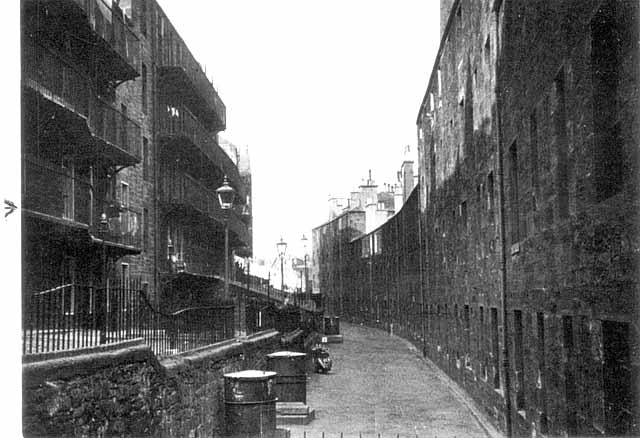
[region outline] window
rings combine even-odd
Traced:
[[[145,64],[143,62],[141,69],[142,91],[141,89],[142,97],[142,110],[144,114],[147,114],[147,68]]]
[[[129,207],[130,198],[129,195],[129,184],[125,182],[121,182],[121,187],[120,200],[124,208],[125,207]]]
[[[140,31],[145,37],[147,34],[147,0],[140,0]]]
[[[544,434],[548,433],[547,411],[546,394],[546,365],[545,342],[545,329],[544,314],[540,311],[537,315],[537,344],[538,366],[538,386],[540,390],[541,398],[540,431]]]
[[[633,364],[631,349],[632,339],[628,323],[609,321],[602,321],[603,370],[604,408],[605,433],[609,436],[634,435],[638,434],[638,426],[634,424],[634,373],[637,377],[638,366]]]
[[[515,142],[510,146],[508,155],[509,189],[510,228],[511,234],[511,244],[515,243],[519,241],[519,201],[518,178],[518,165],[517,142]]]
[[[490,55],[490,50],[491,46],[490,39],[490,35],[487,35],[485,42],[484,49],[484,54],[485,62],[489,65],[491,60]]]
[[[595,140],[594,169],[596,200],[601,201],[615,195],[622,189],[625,177],[624,146],[619,131],[617,108],[617,97],[618,93],[620,65],[621,39],[619,35],[627,32],[616,20],[616,1],[605,1],[598,11],[591,24],[592,47],[591,60],[593,82],[594,128]]]
[[[464,201],[460,204],[460,212],[462,225],[465,231],[466,230],[468,229],[467,203],[468,202]]]
[[[143,179],[147,180],[149,177],[149,162],[150,164],[149,150],[148,139],[145,137],[143,137],[143,158],[142,162],[143,168]]]
[[[519,310],[514,310],[514,351],[515,361],[514,365],[515,369],[516,387],[516,409],[519,411],[524,411],[525,407],[525,392],[524,369],[523,336],[522,312]]]
[[[493,172],[489,172],[489,173],[487,177],[487,209],[491,212],[493,208],[494,204],[494,179]]]
[[[493,307],[491,309],[491,333],[493,364],[494,370],[493,381],[493,385],[494,389],[499,389],[501,385],[500,384],[500,372],[499,349],[498,320],[498,315],[497,308]]]
[[[149,211],[146,207],[143,210],[143,218],[142,239],[143,249],[146,250],[148,249],[149,233],[149,223],[150,225]]]
[[[465,359],[465,367],[471,367],[470,356],[470,352],[471,348],[470,341],[470,310],[469,305],[464,305],[463,309],[464,313],[463,317],[464,319],[464,330],[466,354]]]
[[[128,149],[127,126],[128,125],[127,108],[124,104],[121,104],[120,124],[119,129],[120,127],[120,137],[121,147],[126,150]]]
[[[556,175],[557,203],[558,209],[558,217],[563,218],[568,217],[568,182],[567,143],[566,123],[565,90],[564,70],[562,68],[554,80],[555,92],[554,129],[556,140],[557,166]]]
[[[576,413],[577,399],[576,388],[574,376],[574,346],[573,323],[571,316],[562,316],[562,322],[563,338],[566,357],[565,374],[566,416],[566,431],[569,436],[577,436],[577,417]]]

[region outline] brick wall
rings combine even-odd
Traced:
[[[216,346],[158,362],[147,347],[135,341],[106,348],[98,348],[68,357],[51,355],[23,364],[23,431],[26,436],[110,436],[114,435],[133,436],[164,436],[173,437],[221,435],[224,428],[223,374],[246,369],[264,369],[265,355],[278,349],[280,337],[276,331],[256,335],[243,341],[230,341]]]

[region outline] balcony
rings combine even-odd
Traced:
[[[169,261],[169,272],[177,274],[183,273],[195,275],[212,277],[215,275],[219,275],[223,267],[222,253],[217,253],[208,248],[191,245],[187,245],[183,251],[173,256]]]
[[[111,201],[97,200],[94,207],[92,220],[91,233],[98,242],[102,241],[103,239],[111,245],[116,245],[129,250],[133,253],[138,252],[142,245],[142,229],[141,214],[129,207],[120,205],[117,201]],[[108,225],[105,230],[102,229],[100,223],[102,213],[106,213],[107,217]]]
[[[125,247],[133,252],[141,246],[141,214],[132,209],[113,202],[99,201],[94,197],[92,202],[91,188],[87,175],[80,175],[72,167],[67,168],[30,156],[23,156],[23,173],[22,200],[23,208],[31,215],[43,220],[67,226],[86,229],[99,239],[103,239],[110,244]],[[103,235],[100,231],[100,218],[103,211],[108,217],[108,229]]]
[[[139,74],[140,45],[139,40],[126,23],[128,19],[118,6],[107,0],[25,0],[23,12],[23,23],[26,33],[34,35],[40,40],[54,46],[65,47],[65,43],[79,59],[87,63],[88,71],[96,71],[106,79],[112,81],[124,81],[136,78]]]
[[[160,106],[164,109],[159,112],[159,135],[168,139],[176,141],[182,141],[186,140],[201,152],[211,163],[219,168],[223,174],[227,175],[231,183],[238,191],[238,195],[244,199],[244,186],[239,173],[237,167],[229,157],[219,145],[214,134],[209,131],[203,126],[195,115],[187,109],[184,105],[176,107],[164,104]]]
[[[225,212],[221,209],[215,192],[208,189],[202,184],[187,174],[177,172],[171,175],[167,172],[163,172],[161,178],[161,198],[163,202],[173,204],[178,204],[186,206],[196,210],[207,217],[219,223],[224,223],[225,216]],[[234,209],[229,212],[229,229],[237,238],[236,246],[245,245],[250,244],[250,234],[247,227],[241,219],[240,215]]]
[[[211,131],[220,131],[226,129],[226,108],[212,84],[179,35],[167,20],[164,37],[158,44],[161,53],[159,65],[159,86],[166,96],[177,96],[188,104],[201,118]]]
[[[133,165],[141,161],[141,130],[139,125],[127,116],[96,96],[88,78],[50,50],[29,44],[23,48],[22,71],[22,79],[24,86],[36,92],[35,99],[25,98],[26,106],[34,105],[38,107],[38,118],[30,117],[28,121],[39,125],[26,126],[26,130],[32,132],[40,132],[43,125],[48,126],[53,118],[59,123],[68,124],[70,128],[65,130],[65,148],[75,144],[76,153],[82,155],[101,155],[111,160],[114,164]]]
[[[86,226],[90,223],[91,205],[90,186],[87,182],[75,177],[73,169],[63,167],[32,157],[24,157],[23,165],[22,206],[31,213],[50,221],[73,226]]]

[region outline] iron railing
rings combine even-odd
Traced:
[[[118,282],[109,281],[105,288],[71,283],[23,296],[22,325],[23,329],[22,350],[25,355],[77,349],[139,338],[143,338],[157,356],[164,357],[234,338],[234,305],[205,306],[184,309],[171,313],[163,313],[156,310],[148,299],[140,281]]]
[[[205,101],[207,105],[216,115],[219,121],[219,125],[223,130],[226,125],[226,108],[212,84],[182,39],[167,20],[163,44],[159,45],[159,50],[161,51],[160,68],[179,68],[185,74],[200,97]]]
[[[220,257],[220,254],[207,248],[193,245],[186,245],[183,251],[176,253],[169,261],[169,267],[171,272],[176,273],[189,273],[199,275],[213,276],[219,273],[222,267],[223,262]]]
[[[167,202],[185,204],[214,219],[221,219],[223,213],[216,195],[214,191],[210,190],[191,176],[181,172],[170,173],[165,171],[161,177],[161,196],[163,201]]]
[[[94,204],[94,211],[92,217],[91,232],[96,238],[131,247],[138,248],[142,247],[142,220],[141,213],[127,206],[123,206],[117,201],[110,201],[96,200]],[[107,215],[107,228],[100,224],[102,212]]]
[[[25,44],[23,49],[22,74],[24,84],[48,99],[85,118],[90,131],[96,138],[133,156],[139,161],[141,158],[141,129],[139,124],[134,121],[124,113],[114,108],[109,104],[96,96],[89,78],[47,48],[33,44]]]
[[[86,13],[91,27],[94,32],[105,41],[124,59],[137,70],[139,65],[140,51],[139,39],[125,22],[126,19],[119,8],[112,8],[112,1],[98,0],[74,0]]]

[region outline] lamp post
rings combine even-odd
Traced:
[[[287,244],[288,243],[284,242],[282,236],[277,244],[277,248],[278,254],[280,258],[281,264],[281,293],[285,294],[284,293],[284,269],[283,271],[284,263],[284,257],[286,252]]]
[[[99,343],[104,345],[107,341],[107,335],[106,337],[108,315],[109,311],[108,307],[107,290],[107,264],[105,240],[106,234],[109,229],[109,225],[106,213],[103,212],[100,217],[100,221],[98,227],[98,231],[101,238],[101,250],[102,286],[103,293],[102,296],[102,302],[104,307],[103,318],[104,320],[101,329]]]
[[[308,289],[308,282],[307,259],[307,244],[308,240],[304,234],[303,235],[301,239],[303,246],[304,256],[303,254],[304,266],[304,285],[301,291],[303,292],[305,299],[307,299]]]
[[[224,213],[225,238],[224,251],[225,277],[224,278],[224,290],[223,297],[225,300],[229,298],[229,248],[228,225],[228,210],[232,209],[235,193],[235,191],[228,183],[227,175],[224,175],[223,185],[216,190],[220,206]]]

